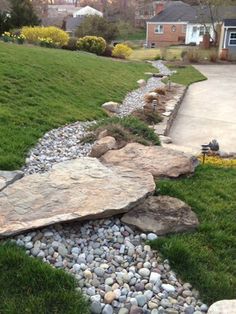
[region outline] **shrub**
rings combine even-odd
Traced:
[[[118,34],[118,30],[115,24],[106,20],[105,18],[96,15],[92,15],[84,18],[82,22],[79,26],[76,32],[76,36],[80,38],[87,36],[93,36],[100,37],[104,38],[107,42],[110,42],[116,38]]]
[[[117,140],[119,147],[124,146],[128,142],[136,142],[145,145],[161,145],[158,137],[155,133],[153,129],[149,128],[148,125],[137,118],[130,116],[122,118],[115,117],[109,118],[99,121],[91,128],[96,131],[97,136],[101,131],[105,130],[107,131],[107,135],[112,136]]]
[[[154,58],[154,60],[161,60],[161,58],[160,54],[157,54]]]
[[[160,95],[166,95],[166,90],[163,86],[162,88],[160,87],[158,88],[157,88],[153,91],[156,93]]]
[[[67,45],[66,45],[61,48],[68,50],[74,51],[77,50],[77,44],[78,38],[76,37],[70,37],[68,41]]]
[[[182,50],[184,51],[181,51],[181,59],[184,60],[186,59],[188,52],[186,50]]]
[[[56,47],[55,46],[51,38],[39,38],[39,43],[41,47],[45,47],[50,48]]]
[[[159,97],[154,95],[154,93],[149,93],[151,94],[146,94],[144,97],[145,102],[149,104],[153,102],[155,100],[159,101]]]
[[[148,124],[148,125],[157,124],[162,121],[162,117],[160,116],[158,112],[154,111],[147,110],[143,109],[139,109],[132,112],[132,116],[133,116],[144,122]]]
[[[40,40],[40,38],[47,39],[51,39],[52,43],[56,46],[61,47],[67,45],[69,39],[69,35],[64,31],[58,28],[53,26],[47,27],[42,27],[36,26],[38,27],[23,27],[22,29],[22,33],[26,38],[26,40],[30,43],[38,43]]]
[[[14,39],[11,33],[9,32],[4,32],[1,37],[1,39],[5,42],[12,42]]]
[[[124,44],[117,44],[114,48],[112,54],[112,56],[118,58],[125,59],[130,56],[133,50],[131,48]]]
[[[209,59],[210,61],[215,63],[216,61],[217,63],[218,58],[218,54],[216,50],[212,50],[214,51],[211,51],[209,55]]]
[[[167,60],[168,56],[168,49],[165,47],[161,47],[160,50],[160,54],[161,60]]]
[[[81,50],[97,54],[98,55],[100,55],[105,51],[106,47],[106,42],[102,37],[90,36],[86,36],[84,37],[79,39],[77,43],[77,46],[79,50]]]
[[[187,59],[190,61],[188,62],[198,63],[200,58],[200,55],[198,49],[189,49],[187,52]]]

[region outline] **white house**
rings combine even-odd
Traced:
[[[86,6],[74,12],[73,15],[74,18],[79,16],[83,16],[96,15],[103,17],[103,13],[89,6]]]
[[[197,45],[198,45],[203,41],[203,37],[206,33],[210,34],[210,37],[213,38],[215,37],[214,30],[212,24],[207,24],[203,26],[203,25],[198,23],[191,24],[193,23],[188,23],[186,29],[185,44],[189,44],[193,43]]]

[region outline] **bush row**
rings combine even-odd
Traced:
[[[48,27],[23,27],[20,33],[16,35],[6,32],[2,35],[2,39],[6,42],[16,42],[22,44],[26,41],[32,44],[38,44],[44,47],[62,48],[70,50],[80,50],[105,56],[125,59],[132,53],[132,49],[124,44],[117,44],[114,48],[108,45],[107,44],[104,38],[95,36],[87,36],[80,38],[70,37],[67,33],[60,29],[52,26]]]

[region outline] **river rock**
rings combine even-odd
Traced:
[[[208,314],[236,314],[236,300],[224,300],[216,302],[212,305],[211,305],[208,311]]]
[[[135,206],[155,190],[155,182],[150,174],[137,170],[126,169],[121,167],[108,167],[100,163],[96,158],[80,158],[60,163],[54,165],[51,170],[42,174],[35,174],[26,176],[4,189],[0,194],[0,206],[1,210],[0,221],[0,236],[8,236],[26,230],[40,227],[56,223],[79,219],[91,219],[108,217],[120,213],[126,212]]]
[[[99,158],[108,151],[115,148],[116,146],[116,142],[115,138],[110,136],[106,136],[96,141],[93,146],[90,155],[90,157],[94,157]]]
[[[154,232],[158,235],[163,235],[171,233],[183,232],[190,231],[194,230],[199,224],[197,216],[186,203],[176,198],[171,197],[167,196],[149,196],[144,202],[128,212],[122,218],[122,222],[129,225],[134,226],[140,229],[145,232]]]
[[[114,113],[118,113],[119,111],[120,104],[116,102],[110,101],[111,102],[107,102],[102,105],[102,108],[106,110],[107,111]]]
[[[9,185],[13,183],[17,180],[18,180],[23,177],[24,173],[20,171],[0,171],[0,191],[1,191]]]
[[[101,157],[101,161],[105,164],[121,166],[133,169],[141,169],[144,171],[150,172],[155,178],[165,177],[176,178],[182,175],[188,175],[193,173],[198,163],[197,159],[195,157],[170,149],[158,146],[146,146],[136,143],[130,143],[121,149],[113,151],[109,151]]]

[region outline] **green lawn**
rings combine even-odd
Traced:
[[[81,293],[75,290],[76,286],[75,279],[71,276],[63,271],[54,269],[50,266],[36,259],[28,257],[23,250],[12,245],[9,244],[5,245],[0,245],[0,287],[0,313],[9,314],[62,314],[89,314],[90,312],[88,303],[84,298]]]
[[[143,63],[121,62],[95,56],[90,54],[35,47],[31,46],[0,43],[0,144],[0,169],[10,170],[20,168],[24,163],[25,155],[28,151],[46,131],[64,124],[79,120],[85,120],[98,119],[105,116],[100,106],[107,101],[121,101],[127,92],[137,87],[137,80],[145,77],[143,72],[154,71],[151,66]]]
[[[194,67],[190,65],[189,65],[182,68],[178,68],[170,66],[168,67],[172,70],[178,71],[170,77],[172,82],[188,86],[189,85],[190,85],[193,83],[202,81],[207,79],[205,76]]]
[[[198,167],[196,173],[192,178],[188,178],[177,180],[163,180],[157,184],[158,193],[177,197],[189,204],[197,214],[200,222],[197,232],[190,234],[182,234],[163,237],[152,243],[152,247],[161,251],[165,257],[169,259],[173,267],[183,279],[192,283],[200,291],[202,299],[206,302],[211,303],[218,300],[235,298],[236,284],[236,199],[235,195],[236,187],[236,168],[226,168],[207,165]]]

